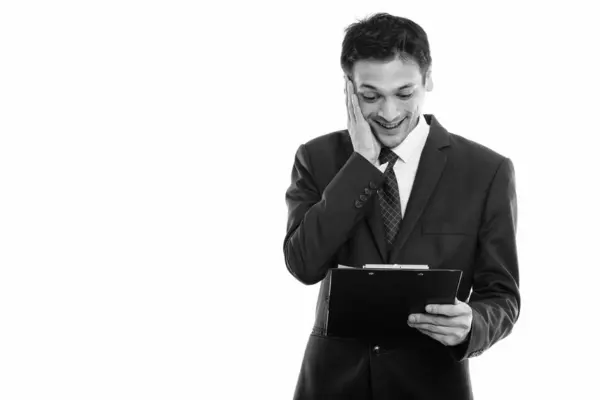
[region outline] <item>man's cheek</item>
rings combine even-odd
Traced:
[[[364,118],[367,120],[370,119],[377,114],[377,110],[371,105],[370,105],[363,103],[360,106],[360,108]]]
[[[410,118],[411,126],[413,126],[416,122],[419,116],[419,107],[416,107],[410,111]]]
[[[405,108],[406,113],[409,114],[418,114],[419,112],[419,107],[420,103],[416,100],[418,99],[411,99],[410,101],[406,103]]]

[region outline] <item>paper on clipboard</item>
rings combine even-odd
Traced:
[[[366,269],[397,269],[426,270],[430,269],[428,265],[405,264],[365,264],[364,267]]]
[[[362,267],[365,269],[400,269],[421,270],[428,270],[430,266],[426,265],[406,264],[366,264]],[[343,269],[355,269],[358,267],[354,267],[338,264],[338,268]]]

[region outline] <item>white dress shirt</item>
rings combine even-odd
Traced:
[[[422,114],[417,124],[400,145],[391,149],[399,158],[396,162],[393,169],[397,180],[399,189],[402,215],[404,217],[406,208],[410,195],[423,149],[425,145],[429,132],[429,126]],[[388,163],[381,165],[377,162],[377,166],[381,172],[384,172]]]

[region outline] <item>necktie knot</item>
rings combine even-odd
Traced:
[[[390,148],[386,147],[382,147],[379,156],[379,161],[382,165],[390,161],[392,166],[397,161],[398,157],[395,152],[393,152]]]

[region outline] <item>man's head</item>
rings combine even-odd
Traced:
[[[384,146],[394,147],[401,143],[415,126],[422,111],[426,92],[432,90],[433,84],[431,77],[431,59],[427,35],[419,25],[408,19],[380,13],[348,26],[342,45],[341,63],[343,71],[353,83],[357,94],[362,112],[376,136]]]

